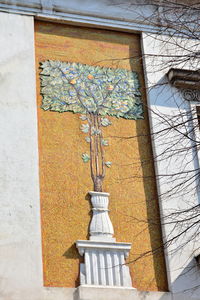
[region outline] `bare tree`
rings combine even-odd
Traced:
[[[153,127],[150,135],[153,142],[156,146],[153,159],[156,165],[160,165],[163,172],[156,172],[156,180],[159,184],[158,194],[160,201],[160,205],[167,209],[160,217],[162,226],[169,229],[164,233],[163,245],[141,255],[148,256],[161,251],[163,246],[171,256],[176,250],[181,254],[189,243],[193,245],[191,249],[191,257],[195,256],[200,250],[198,245],[200,228],[200,168],[199,163],[200,137],[199,133],[200,127],[200,109],[198,105],[200,98],[200,1],[151,0],[151,1],[133,1],[126,3],[113,1],[113,5],[120,5],[122,9],[137,12],[137,21],[150,27],[149,32],[143,36],[146,49],[145,54],[141,57],[145,62],[145,66],[148,70],[147,83],[148,87],[146,91],[150,100],[154,98],[153,104],[148,103],[147,108],[153,122]],[[186,262],[183,263],[184,272],[194,272],[195,264],[185,268]],[[157,73],[166,75],[161,80],[157,80]],[[154,218],[148,222],[159,224],[160,220]],[[162,105],[166,106],[166,111],[158,109]],[[193,286],[194,290],[200,286]],[[130,136],[129,138],[139,138]],[[142,220],[138,221],[147,222]]]

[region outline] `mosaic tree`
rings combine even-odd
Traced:
[[[41,109],[53,111],[60,113],[67,112],[79,113],[82,121],[81,131],[87,135],[85,139],[89,144],[89,153],[82,153],[82,159],[84,163],[90,162],[91,177],[94,185],[94,191],[101,192],[103,180],[106,172],[106,167],[111,167],[111,161],[105,161],[104,148],[108,146],[108,140],[103,138],[103,128],[111,125],[111,121],[109,120],[109,116],[114,116],[118,118],[132,119],[134,120],[143,118],[143,112],[141,100],[141,95],[139,89],[139,82],[137,73],[122,69],[114,69],[102,67],[86,65],[78,63],[72,63],[49,60],[41,63],[42,72],[40,73],[41,81],[41,92],[43,99]]]

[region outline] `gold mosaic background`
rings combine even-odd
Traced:
[[[49,59],[65,61],[116,68],[122,68],[137,71],[140,75],[145,113],[145,120],[136,121],[112,118],[112,126],[105,128],[104,136],[108,138],[110,146],[106,148],[106,159],[113,162],[112,168],[107,170],[107,174],[104,184],[104,191],[110,193],[110,214],[113,224],[117,241],[132,242],[132,248],[129,260],[133,286],[141,290],[167,290],[166,272],[163,251],[157,251],[152,255],[151,251],[160,247],[161,243],[161,234],[159,222],[159,211],[157,201],[149,133],[143,77],[142,63],[140,58],[140,35],[98,29],[77,27],[66,25],[36,21],[35,28],[37,87],[39,139],[41,212],[43,250],[44,286],[61,287],[73,287],[79,285],[79,264],[81,260],[74,244],[77,239],[87,239],[88,225],[90,221],[90,207],[88,193],[93,188],[89,170],[89,164],[82,163],[81,154],[88,150],[88,145],[84,140],[84,135],[80,130],[81,121],[78,114],[74,114],[69,112],[61,114],[40,109],[41,102],[39,72],[39,62]]]

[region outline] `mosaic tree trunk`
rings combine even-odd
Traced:
[[[102,188],[103,180],[105,176],[105,166],[104,151],[102,143],[103,139],[103,137],[101,129],[101,120],[99,115],[90,114],[88,120],[90,125],[89,129],[90,133],[90,162],[91,176],[93,181],[94,187],[94,191],[102,192]],[[93,127],[96,132],[100,132],[97,134],[92,135],[92,131]]]

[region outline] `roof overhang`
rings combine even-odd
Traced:
[[[197,71],[192,70],[178,69],[172,68],[168,71],[167,75],[169,82],[173,85],[178,88],[189,89],[200,89],[200,70],[195,70]]]

